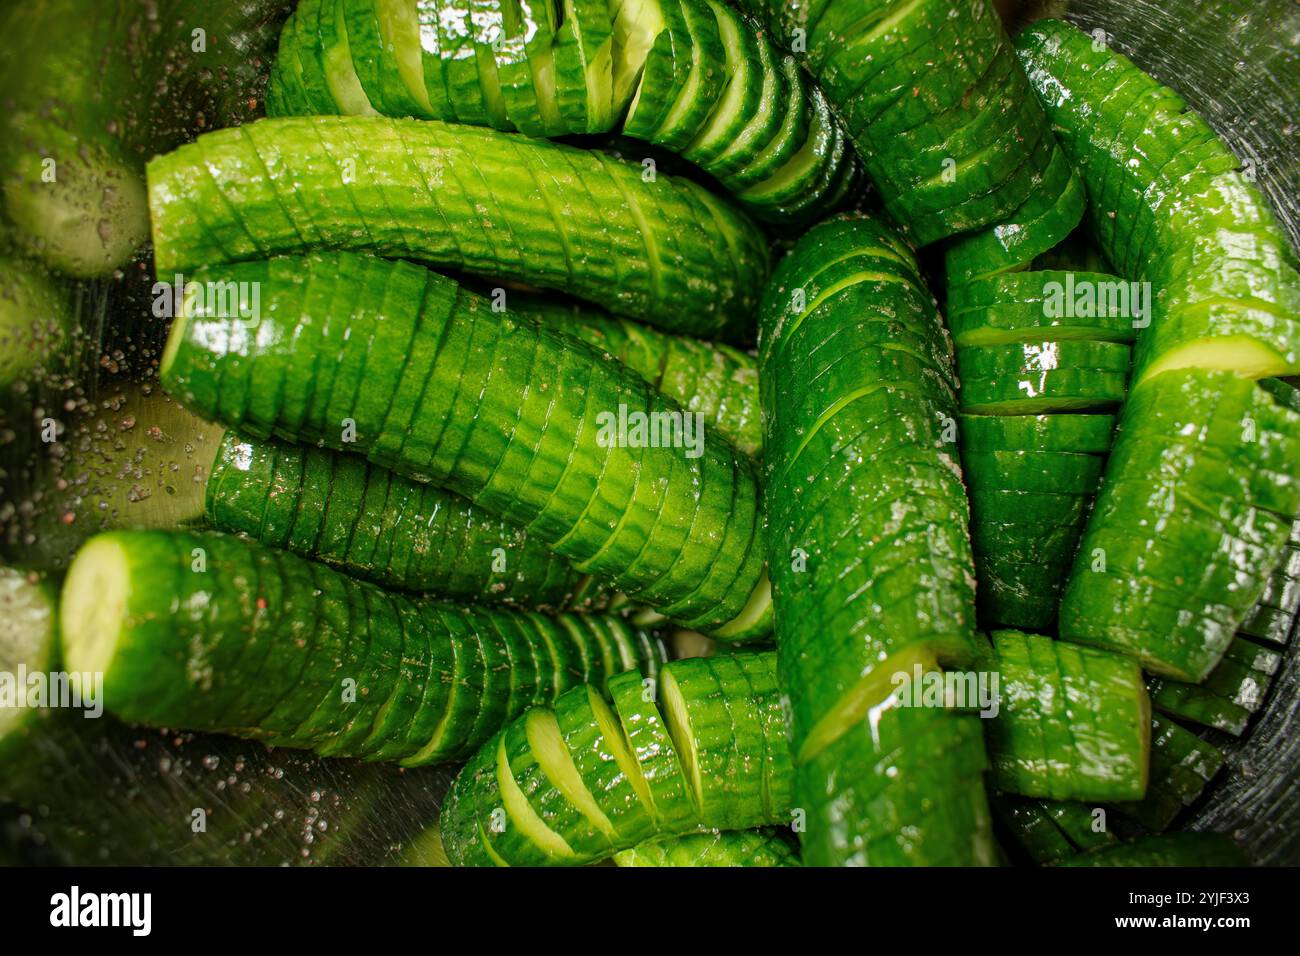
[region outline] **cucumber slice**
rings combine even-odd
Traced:
[[[1059,369],[991,379],[965,379],[962,383],[962,411],[969,414],[996,415],[1032,415],[1047,413],[1093,411],[1109,411],[1124,402],[1126,374],[1115,372],[1074,369]]]
[[[764,89],[766,64],[760,54],[760,39],[733,10],[715,2],[708,3],[715,17],[726,58],[726,83],[724,92],[702,128],[682,150],[684,157],[706,168],[711,168],[713,160],[724,150],[734,145],[741,132],[750,122]]]
[[[1195,683],[1208,675],[1266,587],[1268,572],[1280,561],[1293,520],[1275,516],[1300,512],[1300,500],[1294,487],[1300,419],[1249,381],[1224,372],[1172,372],[1151,381],[1127,401],[1104,484],[1063,597],[1060,628],[1062,637],[1134,654],[1150,672]],[[1144,614],[1137,609],[1151,600],[1151,580],[1170,594]],[[1243,422],[1255,422],[1258,441],[1243,441]],[[1197,607],[1180,619],[1162,607]],[[1159,495],[1159,531],[1151,509],[1152,493]],[[1094,570],[1097,551],[1107,556],[1105,570]],[[1188,553],[1197,553],[1196,568],[1185,567]],[[1143,568],[1136,578],[1132,561],[1140,554]]]
[[[1073,647],[1042,636],[1015,631],[996,631],[991,635],[1001,676],[1002,707],[988,723],[988,745],[994,785],[1001,791],[1060,800],[1124,801],[1141,798],[1146,791],[1151,722],[1150,703],[1139,666],[1130,658]]]
[[[791,769],[777,689],[774,654],[741,654],[719,665],[704,658],[674,662],[663,669],[658,685],[629,670],[609,680],[613,711],[592,686],[575,688],[557,700],[554,709],[536,708],[511,723],[475,755],[453,784],[440,820],[448,856],[454,865],[579,865],[630,849],[646,841],[730,826],[730,821],[753,821],[757,827],[781,824],[788,818]],[[729,778],[690,783],[700,766],[728,767]],[[666,721],[655,700],[660,699],[673,716]]]
[[[697,136],[724,93],[723,73],[726,68],[726,56],[718,19],[710,8],[693,0],[662,0],[665,7],[671,4],[679,6],[690,40],[690,70],[685,83],[670,107],[660,120],[652,136],[655,143],[679,153]]]
[[[1014,450],[1106,454],[1111,448],[1115,423],[1114,415],[1075,415],[987,416],[962,414],[959,419],[962,448],[978,451]]]
[[[690,76],[693,41],[686,24],[684,10],[680,3],[652,3],[652,9],[634,14],[638,7],[620,6],[619,16],[636,17],[632,27],[638,27],[646,32],[656,31],[644,56],[624,121],[623,134],[647,140],[653,140],[660,125],[683,90]],[[626,55],[634,59],[638,54],[639,43],[634,33],[629,37]],[[629,61],[623,70],[634,70],[634,61]]]
[[[1130,348],[1124,343],[1067,340],[1063,341],[1039,341],[1002,345],[958,346],[957,352],[957,369],[959,377],[986,380],[1032,376],[1036,374],[1070,370],[1127,373],[1130,359]]]
[[[680,8],[653,0],[626,0],[618,4],[613,18],[611,44],[612,73],[611,88],[611,111],[614,116],[624,115],[637,91],[640,78],[659,36],[680,16]],[[668,63],[681,60],[683,54],[676,52],[671,36],[657,59],[668,56]]]
[[[1178,682],[1156,677],[1148,680],[1148,688],[1154,708],[1163,714],[1239,736],[1243,733],[1251,715],[1261,708],[1282,659],[1278,652],[1254,643],[1245,637],[1237,637],[1227,648],[1223,658],[1201,685]]]

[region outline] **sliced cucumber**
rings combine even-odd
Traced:
[[[453,611],[467,627],[450,629],[446,610],[383,591],[297,557],[230,536],[155,532],[117,532],[95,537],[73,560],[61,602],[63,649],[72,670],[103,674],[109,707],[126,720],[156,726],[217,730],[325,753],[426,763],[450,760],[474,751],[502,722],[584,680],[600,678],[614,626],[595,623],[589,631],[567,626],[565,619],[478,610]],[[550,641],[577,641],[588,666],[577,675],[556,669],[548,647]],[[477,675],[456,664],[476,645]],[[466,695],[452,682],[462,680],[483,692]],[[430,747],[430,730],[438,730],[437,747]],[[490,685],[504,677],[506,694]],[[453,719],[458,733],[446,732]]]

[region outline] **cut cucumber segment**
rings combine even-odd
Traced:
[[[473,752],[503,722],[585,680],[599,678],[605,666],[595,638],[567,625],[564,618],[516,617],[513,612],[451,609],[465,628],[449,628],[448,608],[388,593],[317,564],[233,536],[171,532],[115,532],[94,537],[73,560],[60,604],[62,643],[71,670],[103,674],[107,706],[126,721],[154,726],[219,731],[338,756],[368,756],[414,764],[453,760]],[[575,674],[556,670],[548,647],[553,642],[578,642],[587,668]],[[477,646],[477,672],[462,663]],[[437,746],[430,747],[429,728],[437,728]]]

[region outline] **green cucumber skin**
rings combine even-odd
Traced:
[[[376,32],[374,10],[380,0],[339,0],[354,28],[349,41],[364,98],[343,104],[332,99],[321,58],[321,28],[315,0],[302,4],[285,25],[268,91],[269,116],[334,114],[351,115],[373,111],[395,118],[409,117],[481,125],[551,137],[574,133],[624,133],[685,155],[726,185],[730,175],[739,173],[736,154],[728,155],[720,146],[704,151],[692,150],[694,131],[708,125],[730,74],[717,35],[717,17],[730,15],[746,34],[751,69],[760,71],[784,89],[782,69],[760,29],[749,19],[726,10],[720,14],[704,0],[674,0],[703,34],[677,30],[676,43],[700,58],[702,82],[681,129],[665,130],[644,108],[633,118],[587,103],[588,90],[560,88],[556,95],[565,104],[551,123],[539,114],[523,52],[524,35],[505,38],[504,49],[494,49],[471,23],[471,11],[440,1],[432,5],[446,35],[449,23],[465,34],[462,50],[473,54],[467,61],[441,49],[423,56],[426,82],[434,65],[461,80],[447,86],[442,98],[430,96],[432,110],[411,97]],[[737,199],[756,216],[776,222],[813,221],[837,209],[846,196],[817,190],[819,184],[840,176],[856,177],[860,164],[853,151],[822,155],[800,185],[799,202],[783,206]],[[527,41],[529,57],[535,45],[547,47],[557,67],[562,63],[572,71],[612,29],[613,10],[599,12],[602,23],[582,27],[597,34],[577,40],[572,28]],[[505,65],[515,79],[501,87],[506,99],[501,117],[484,105],[481,73],[471,66],[478,57],[495,59],[499,73]],[[754,142],[739,158],[756,153],[773,137],[772,121],[764,120],[756,96],[743,99],[736,127],[750,129]],[[651,59],[662,54],[670,61],[675,55],[664,28]],[[647,65],[646,77],[653,83],[670,82],[672,77]],[[660,112],[667,114],[681,90],[666,89],[655,94],[670,97]],[[755,52],[759,44],[766,44],[765,57]],[[321,0],[329,8],[333,0]]]
[[[687,181],[659,175],[646,182],[640,167],[595,153],[486,129],[377,117],[293,117],[263,120],[240,129],[218,130],[149,163],[148,178],[156,265],[160,273],[302,251],[308,246],[376,252],[569,292],[629,317],[702,337],[742,341],[768,265],[765,240],[748,218]],[[253,174],[272,151],[277,158],[275,176]],[[311,195],[310,224],[295,196]],[[320,231],[319,240],[305,239],[313,223]]]
[[[205,508],[210,525],[216,530],[245,534],[273,547],[283,548],[382,586],[482,604],[505,604],[547,609],[599,608],[609,597],[587,583],[588,579],[515,526],[480,510],[466,500],[434,486],[415,483],[368,463],[362,458],[270,440],[246,439],[232,432],[225,435],[209,472]],[[353,488],[356,497],[344,497]]]
[[[761,830],[707,832],[647,841],[613,855],[614,862],[621,867],[796,867],[800,865],[798,855],[788,839],[777,832]]]
[[[990,225],[1014,213],[1035,192],[1054,151],[1051,133],[1041,110],[1036,109],[1023,74],[1011,68],[985,78],[990,62],[1009,59],[1010,47],[992,4],[973,0],[954,5],[942,0],[925,0],[901,10],[882,6],[864,9],[850,0],[837,0],[805,6],[770,0],[744,4],[788,44],[795,24],[805,31],[807,50],[799,56],[844,118],[845,128],[859,150],[867,173],[880,189],[888,211],[917,245],[926,245],[952,235]],[[921,152],[906,134],[913,129],[944,131],[938,135],[951,143],[951,151],[933,154],[933,162],[915,163]],[[956,180],[944,180],[942,158],[956,162]],[[980,96],[962,97],[967,87],[974,87]],[[898,12],[902,17],[887,25],[881,21]]]
[[[1133,659],[1068,645],[1043,636],[1008,630],[992,632],[1004,705],[987,724],[992,785],[1003,792],[1060,800],[1122,801],[1140,799],[1146,792],[1150,704],[1139,666]]]
[[[696,458],[689,448],[627,447],[600,438],[621,405],[644,413],[681,413],[677,405],[653,390],[636,372],[557,332],[491,312],[485,301],[420,267],[339,253],[304,257],[293,265],[303,283],[267,283],[255,344],[237,319],[192,314],[173,328],[174,351],[160,372],[165,388],[192,409],[256,439],[272,436],[357,454],[416,481],[436,483],[521,526],[584,573],[595,574],[694,630],[715,631],[739,615],[762,579],[764,559],[755,465],[705,428]],[[313,286],[349,291],[360,273],[379,287],[404,290],[384,312],[370,298],[350,310],[330,311],[320,345],[299,349],[294,334],[320,319],[302,307]],[[336,371],[326,399],[314,395],[304,416],[273,400],[241,403],[223,399],[248,388],[258,398],[257,381],[310,381],[319,362]],[[260,281],[266,262],[199,271],[198,281]],[[761,635],[768,626],[761,620],[736,639]],[[406,361],[382,359],[386,353],[406,354]]]
[[[1061,144],[1080,172],[1096,215],[1090,217],[1098,244],[1126,278],[1150,282],[1156,293],[1150,327],[1139,336],[1135,358],[1135,382],[1140,384],[1163,369],[1200,358],[1177,354],[1185,347],[1219,338],[1249,338],[1273,355],[1271,375],[1300,372],[1300,323],[1295,319],[1300,290],[1295,258],[1263,194],[1244,174],[1228,146],[1171,90],[1164,88],[1109,45],[1097,49],[1089,35],[1057,20],[1035,22],[1019,36],[1016,48],[1031,84],[1061,135]]]
[[[1241,867],[1249,864],[1249,859],[1229,835],[1213,832],[1185,832],[1180,833],[1153,835],[1075,856],[1059,865],[1074,867]]]
[[[690,337],[672,335],[628,320],[607,315],[575,303],[547,297],[518,293],[509,295],[509,309],[550,328],[564,332],[613,357],[640,374],[653,387],[693,411],[703,412],[708,426],[715,428],[739,451],[757,457],[761,451],[762,431],[757,382],[757,364],[751,355],[724,344],[703,342]]]
[[[114,532],[94,540],[112,539],[125,555],[133,588],[116,621],[122,632],[104,681],[110,709],[123,720],[148,725],[224,732],[263,740],[270,745],[310,749],[333,756],[380,757],[409,764],[444,762],[467,756],[508,719],[582,681],[602,678],[596,645],[613,640],[613,622],[587,631],[584,672],[556,671],[547,644],[578,639],[562,615],[553,617],[419,602],[246,539],[214,533]],[[522,682],[508,703],[492,689],[485,665],[459,673],[449,668],[448,657],[467,658],[472,648],[482,663],[495,658]],[[444,733],[431,750],[429,731],[443,721],[457,726],[459,733]],[[75,647],[80,622],[62,621],[65,647]],[[356,680],[355,702],[344,702],[343,679]],[[196,548],[204,553],[207,571],[192,570]],[[520,655],[526,652],[538,663],[525,673]],[[262,664],[268,650],[280,660],[274,667]],[[483,717],[468,727],[463,715],[477,713]],[[517,634],[513,644],[501,643],[507,630]],[[77,578],[70,572],[65,607]],[[165,633],[149,622],[171,620]],[[173,584],[168,591],[159,586],[163,577]],[[194,609],[173,615],[175,607]],[[462,627],[448,627],[453,616]]]
[[[1300,509],[1300,416],[1276,403],[1252,382],[1229,372],[1170,371],[1145,384],[1126,402],[1105,477],[1061,601],[1060,634],[1065,639],[1133,655],[1152,673],[1198,684],[1213,670],[1236,632],[1263,594],[1272,568],[1281,561],[1294,516]]]
[[[806,864],[985,863],[994,858],[981,775],[986,763],[981,737],[960,719],[905,710],[886,722],[897,728],[898,759],[912,769],[887,786],[878,745],[859,717],[844,726],[820,723],[867,692],[866,707],[876,706],[894,689],[884,662],[914,651],[957,663],[974,655],[974,582],[965,497],[957,466],[951,344],[929,297],[914,295],[920,283],[913,254],[893,233],[870,219],[846,216],[813,228],[777,267],[760,310],[760,385],[765,421],[764,458],[769,554],[781,681],[790,699],[792,750],[798,755],[816,730],[818,750],[796,766],[796,796],[808,819],[801,841]],[[860,322],[878,312],[894,320],[887,337],[861,336]],[[942,807],[927,802],[935,791],[923,779],[953,778]],[[917,343],[906,350],[879,349],[878,341]],[[910,845],[896,837],[903,830],[918,837]],[[953,422],[951,441],[945,440],[945,420]],[[873,299],[854,295],[858,287],[873,292]],[[861,683],[875,671],[879,687]]]
[[[1157,715],[1152,718],[1150,778],[1146,795],[1139,801],[1114,805],[1117,810],[1140,823],[1149,830],[1159,833],[1167,829],[1184,810],[1199,799],[1205,788],[1222,769],[1225,759],[1223,752],[1210,742],[1202,739],[1172,720]]]
[[[1188,684],[1157,677],[1148,679],[1148,688],[1154,709],[1169,716],[1239,736],[1243,733],[1252,714],[1261,708],[1281,662],[1280,652],[1255,643],[1246,637],[1238,635],[1228,647],[1223,658],[1202,684]]]
[[[630,734],[624,745],[630,745],[649,784],[655,806],[642,805],[656,820],[648,833],[643,815],[629,815],[626,829],[618,823],[603,850],[589,848],[558,857],[523,834],[514,818],[502,808],[496,829],[480,825],[504,805],[494,756],[501,740],[518,740],[520,719],[484,745],[454,782],[440,820],[445,849],[453,865],[579,865],[629,850],[652,838],[680,837],[697,831],[787,825],[790,821],[792,771],[775,677],[776,661],[773,653],[741,653],[754,674],[767,676],[766,691],[752,692],[750,686],[719,677],[710,658],[685,659],[664,665],[658,687],[669,673],[688,701],[687,716],[691,726],[712,723],[712,717],[700,721],[704,714],[724,715],[742,704],[762,714],[763,737],[739,752],[738,725],[718,726],[719,733],[706,748],[702,739],[695,741],[702,764],[726,761],[738,774],[729,784],[738,792],[756,794],[766,780],[774,784],[770,802],[751,798],[741,808],[707,801],[700,805],[691,792],[673,745],[644,747]],[[614,693],[613,707],[625,731],[663,720],[661,695],[629,672],[618,677],[622,689]],[[622,784],[595,770],[600,765],[581,758],[574,761],[586,790],[601,803],[608,788]],[[526,797],[534,812],[564,799],[545,773],[535,789]],[[588,688],[576,688],[556,702],[557,712],[570,708],[569,696],[586,698]],[[665,795],[675,790],[682,795],[673,802],[683,809],[666,814]],[[587,746],[602,749],[598,731],[581,735]],[[519,767],[531,759],[522,757]]]

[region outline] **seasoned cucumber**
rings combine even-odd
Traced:
[[[1065,239],[1082,220],[1087,200],[1085,189],[1064,150],[1057,145],[1043,174],[1042,184],[1010,216],[995,224],[965,236],[958,236],[945,250],[945,269],[948,283],[953,286],[1025,267]]]
[[[1015,213],[1041,186],[1055,150],[1051,132],[1015,63],[994,7],[983,0],[916,0],[894,4],[826,0],[808,5],[776,0],[752,0],[746,7],[764,18],[773,33],[791,43],[796,23],[804,33],[803,60],[840,115],[891,215],[919,245],[985,226]]]
[[[1017,38],[1017,52],[1053,124],[1062,131],[1062,146],[1080,172],[1095,214],[1089,218],[1101,248],[1127,279],[1148,281],[1157,292],[1150,328],[1138,337],[1134,382],[1140,385],[1169,370],[1192,368],[1228,370],[1250,377],[1300,373],[1300,276],[1286,238],[1267,201],[1225,142],[1173,92],[1145,74],[1111,45],[1095,45],[1091,36],[1062,21],[1038,20]]]
[[[1197,684],[1214,669],[1240,625],[1263,594],[1272,568],[1280,562],[1300,499],[1300,418],[1249,380],[1228,372],[1172,371],[1146,382],[1126,403],[1105,477],[1061,601],[1060,632],[1062,638],[1134,655],[1150,672]]]
[[[959,417],[962,448],[978,451],[991,451],[1018,449],[1026,451],[1107,454],[1111,448],[1116,417],[1110,415],[1074,415],[990,416],[964,414]]]
[[[686,336],[671,335],[629,320],[609,316],[576,303],[520,293],[509,295],[509,311],[580,339],[638,372],[648,383],[689,410],[704,413],[707,425],[729,440],[740,451],[757,456],[762,448],[756,361],[748,354],[724,344],[711,344]]]
[[[450,128],[440,123],[360,117],[293,117],[213,132],[150,163],[148,173],[156,267],[164,273],[318,247],[375,251],[573,293],[621,314],[701,336],[744,341],[758,288],[767,270],[766,244],[754,224],[692,183],[663,176],[643,178],[639,167],[590,152],[478,128]]]
[[[431,485],[417,484],[357,457],[270,440],[245,439],[232,432],[225,434],[212,466],[206,488],[206,514],[216,530],[241,533],[384,586],[484,604],[516,604],[531,608],[601,607],[610,598],[597,584],[529,537],[523,529],[484,512],[461,497]]]
[[[776,683],[774,654],[742,654],[678,661],[663,666],[658,682],[629,672],[609,681],[613,707],[590,687],[577,688],[559,697],[553,708],[535,707],[485,744],[453,784],[440,823],[446,852],[454,865],[578,865],[629,850],[652,838],[679,836],[699,830],[738,829],[789,823],[791,767]]]
[[[1219,663],[1201,684],[1182,683],[1159,677],[1149,678],[1148,687],[1153,706],[1161,713],[1239,736],[1243,733],[1251,715],[1260,709],[1282,660],[1278,651],[1257,644],[1245,637],[1239,636],[1231,642]]]
[[[737,831],[712,831],[651,840],[615,854],[613,860],[619,867],[795,867],[800,865],[797,853],[788,838],[777,831],[763,830],[741,830]]]
[[[224,316],[209,302],[197,303],[175,322],[159,371],[164,386],[192,409],[252,437],[276,436],[342,451],[364,453],[372,462],[417,481],[437,483],[516,525],[585,572],[597,575],[684,626],[734,640],[763,635],[770,628],[755,465],[630,369],[561,333],[493,312],[483,300],[434,273],[405,263],[337,253],[236,265],[195,273],[196,282],[261,283],[262,317],[252,338],[242,319]]]
[[[1072,646],[1043,636],[1014,631],[996,631],[991,635],[997,660],[1002,704],[996,716],[986,723],[993,785],[1002,791],[1057,800],[1134,800],[1145,796],[1150,739],[1150,703],[1138,665],[1132,659]]]
[[[837,185],[856,182],[860,166],[852,149],[804,148],[802,161],[784,175],[782,201],[744,196],[745,187],[776,172],[775,160],[790,154],[767,148],[778,139],[784,109],[801,112],[817,91],[788,83],[786,67],[757,26],[725,5],[707,0],[632,0],[608,5],[602,0],[566,0],[560,12],[550,0],[471,0],[460,5],[443,0],[367,0],[304,0],[284,27],[268,93],[271,115],[378,114],[481,125],[538,136],[619,132],[677,152],[712,174],[758,216],[778,221],[819,217],[843,203],[850,191]],[[843,140],[839,122],[828,115],[822,137]],[[340,45],[347,55],[328,61]]]
[[[846,863],[989,862],[993,854],[981,777],[986,758],[973,717],[887,707],[895,673],[966,661],[974,652],[974,592],[966,506],[954,452],[945,439],[945,422],[956,424],[950,346],[932,302],[922,293],[913,255],[894,234],[869,218],[832,219],[810,231],[781,263],[764,293],[760,316],[760,379],[765,425],[764,460],[770,560],[782,683],[790,700],[798,798],[808,817],[802,856],[811,865]]]
[[[1104,818],[1094,814],[1096,809],[1082,802],[1042,800],[995,793],[991,802],[998,819],[1032,860],[1040,865],[1060,862],[1072,858],[1081,852],[1099,849],[1113,844],[1116,839],[1112,831],[1104,825]]]
[[[1152,835],[1075,856],[1060,865],[1075,867],[1238,867],[1248,865],[1249,859],[1229,835],[1213,832],[1185,832],[1169,834]]]
[[[1139,320],[1134,311],[1143,304],[1135,301],[1134,287],[1112,275],[1072,271],[1034,270],[978,279],[950,289],[948,303],[948,323],[958,347],[981,346],[1021,342],[1085,340],[1102,343],[1130,343],[1135,339]]]
[[[1152,718],[1149,782],[1146,796],[1141,801],[1118,804],[1116,808],[1149,829],[1158,832],[1167,829],[1182,811],[1196,801],[1223,766],[1225,756],[1220,749],[1172,721],[1157,715]]]
[[[314,759],[299,752],[274,752],[246,741],[127,726],[97,709],[104,697],[75,706],[0,707],[0,800],[31,816],[24,835],[39,841],[58,862],[81,866],[134,865],[283,866],[372,865],[386,861],[434,812],[449,777],[443,768],[412,770]],[[0,672],[16,676],[24,666],[28,675],[59,673],[55,589],[12,568],[0,568]],[[193,826],[201,809],[205,829],[197,838]]]
[[[62,647],[71,672],[103,674],[107,706],[122,719],[146,725],[220,731],[333,756],[356,756],[415,765],[453,760],[470,753],[504,723],[533,705],[548,703],[569,687],[651,662],[637,658],[660,652],[613,617],[555,617],[418,602],[289,554],[233,536],[176,532],[114,532],[94,537],[77,555],[69,570],[60,605]]]

